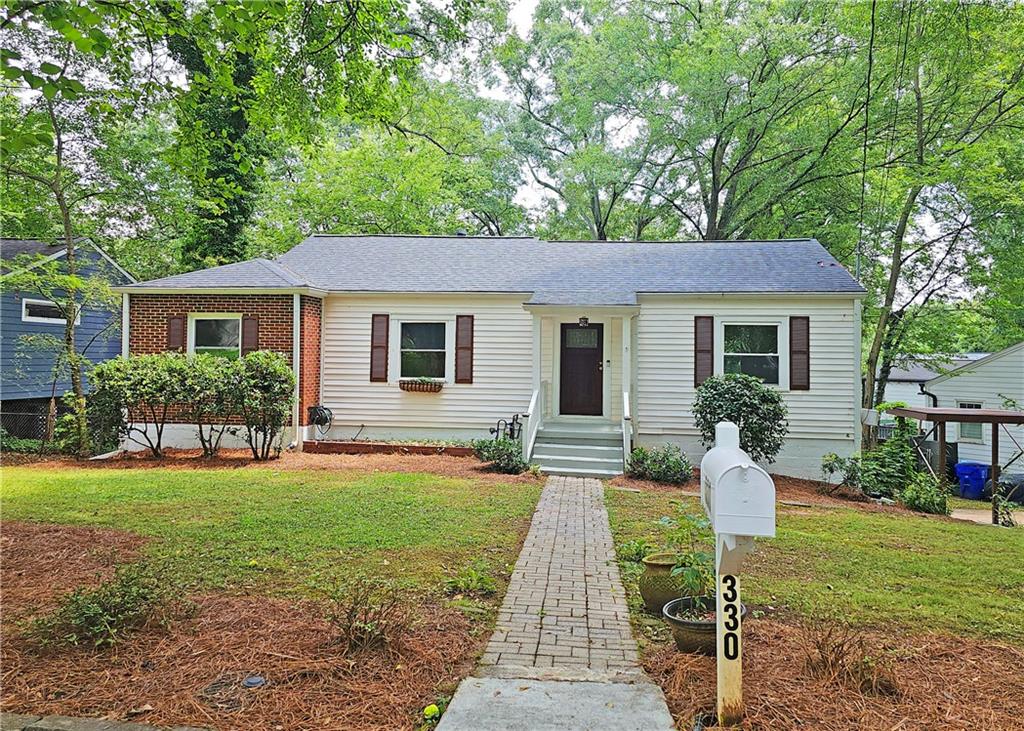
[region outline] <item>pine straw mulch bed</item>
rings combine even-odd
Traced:
[[[773,474],[777,500],[784,503],[829,508],[846,507],[883,512],[908,513],[907,509],[897,506],[881,505],[857,492],[838,490],[832,494],[823,494],[820,490],[822,483],[818,481],[781,475]],[[624,475],[611,480],[610,485],[614,488],[656,493],[671,493],[684,496],[699,496],[700,484],[700,471],[695,468],[693,479],[679,486],[632,478]]]
[[[21,621],[53,608],[59,596],[79,585],[94,585],[112,572],[113,563],[132,557],[145,540],[119,531],[4,522],[2,567],[3,609],[0,702],[4,711],[123,718],[163,725],[179,724],[227,729],[390,729],[413,728],[423,706],[436,700],[437,693],[452,692],[458,680],[468,672],[488,636],[456,610],[429,603],[413,607],[417,620],[405,635],[387,648],[346,657],[332,641],[331,628],[311,603],[256,596],[203,595],[191,598],[192,609],[166,627],[148,627],[126,638],[116,649],[97,652],[87,648],[43,650],[23,637]],[[253,690],[241,688],[240,681],[250,675],[264,676],[267,685]]]
[[[1020,691],[1024,660],[1024,650],[1009,645],[945,635],[901,636],[895,633],[866,632],[862,635],[874,658],[880,658],[895,686],[895,694],[863,692],[848,681],[818,679],[805,668],[807,642],[803,631],[795,625],[761,618],[744,624],[744,685],[745,717],[741,728],[761,730],[812,729],[823,731],[894,730],[904,731],[1024,729]],[[699,713],[714,712],[716,680],[715,658],[677,652],[673,646],[660,646],[645,653],[644,668],[664,690],[671,711],[681,729],[690,729]]]
[[[539,483],[544,478],[527,472],[520,475],[508,475],[495,472],[475,457],[460,457],[448,455],[378,454],[319,454],[299,452],[283,452],[279,458],[268,462],[255,462],[247,450],[222,450],[216,458],[204,458],[200,450],[168,449],[163,459],[155,459],[146,452],[130,452],[109,459],[84,461],[67,458],[56,458],[35,462],[34,466],[49,468],[68,466],[113,469],[239,469],[251,467],[281,470],[330,470],[364,472],[422,472],[448,477],[481,480],[506,484],[513,483]]]

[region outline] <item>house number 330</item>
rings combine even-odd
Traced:
[[[739,656],[739,646],[740,640],[738,632],[740,628],[740,609],[738,585],[736,577],[732,575],[721,575],[721,591],[724,635],[723,640],[723,652],[726,660],[736,660]]]

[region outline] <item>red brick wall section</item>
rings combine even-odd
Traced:
[[[299,395],[299,424],[308,425],[308,407],[320,403],[321,330],[322,300],[308,296],[302,296],[300,303],[300,353],[299,366],[300,372]]]
[[[129,353],[134,354],[151,354],[166,351],[168,317],[178,315],[186,318],[191,313],[226,313],[259,317],[259,348],[278,352],[285,356],[291,366],[293,351],[292,329],[293,323],[293,298],[292,294],[226,295],[186,294],[181,295],[163,294],[132,294],[129,303]],[[317,352],[316,394],[319,395],[319,353]],[[316,323],[316,347],[319,348],[319,314]],[[167,419],[171,423],[182,423],[177,419]],[[305,423],[305,413],[303,409],[303,418],[299,423]],[[318,313],[319,301],[315,300]],[[300,376],[300,392],[303,390]]]
[[[154,294],[132,294],[130,298],[129,351],[133,354],[146,354],[162,352],[167,348],[167,318],[175,315],[186,317],[192,313],[225,313],[255,316],[259,317],[259,348],[278,352],[286,356],[290,365],[292,358],[292,295],[210,295],[200,294],[178,295]]]

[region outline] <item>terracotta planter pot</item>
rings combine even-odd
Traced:
[[[399,383],[400,390],[411,392],[436,393],[442,391],[443,383],[439,381],[435,382],[425,382],[406,380],[400,380]]]
[[[676,563],[676,557],[674,553],[665,552],[648,555],[642,559],[644,570],[638,581],[639,588],[647,611],[656,615],[661,615],[664,605],[671,600],[679,598],[683,594],[680,577],[672,577],[671,572]]]
[[[672,600],[663,607],[663,618],[669,626],[678,650],[688,652],[715,656],[717,651],[716,623],[714,619],[703,621],[680,618],[677,613],[691,609],[699,598],[714,615],[715,598],[712,594],[703,598],[691,597],[684,597]],[[747,612],[746,605],[740,604],[740,615],[741,623]]]

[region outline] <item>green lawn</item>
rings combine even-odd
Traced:
[[[853,622],[868,625],[890,625],[915,631],[938,630],[1024,642],[1024,528],[1006,529],[914,515],[873,512],[851,508],[815,509],[779,507],[776,539],[760,540],[743,576],[746,602],[809,615],[845,615]],[[616,543],[645,536],[656,542],[660,531],[653,521],[674,511],[680,502],[693,512],[701,510],[695,499],[674,499],[670,493],[633,493],[609,490],[607,499]]]
[[[419,587],[439,586],[446,576],[482,557],[496,574],[513,560],[539,494],[539,485],[497,483],[424,474],[335,472],[319,470],[291,471],[260,468],[202,470],[57,468],[22,467],[0,470],[3,519],[111,527],[155,538],[147,550],[153,558],[170,566],[181,579],[199,588],[266,591],[270,593],[299,594],[360,569],[370,573],[392,575]]]

